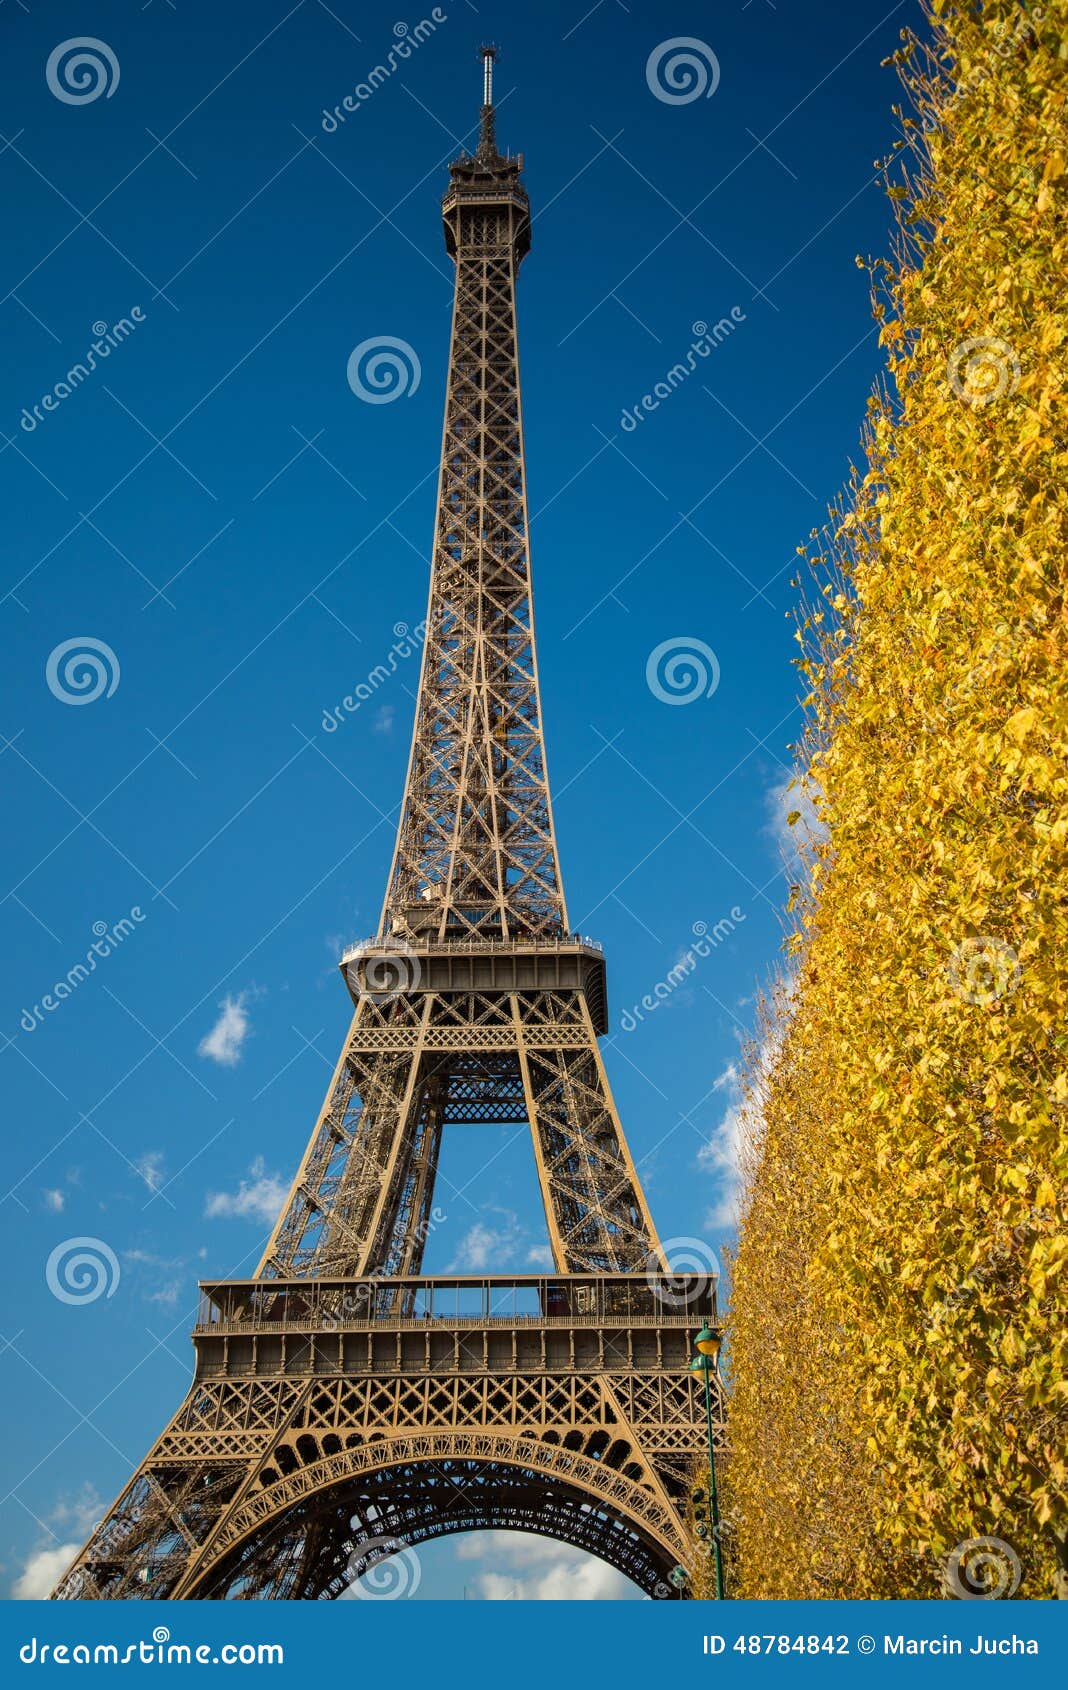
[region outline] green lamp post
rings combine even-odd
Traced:
[[[717,1599],[724,1599],[722,1558],[711,1400],[711,1376],[718,1373],[718,1361],[722,1340],[721,1333],[714,1330],[706,1322],[695,1338],[696,1357],[691,1364],[691,1371],[703,1377],[705,1399],[710,1479],[710,1495],[716,1592]]]

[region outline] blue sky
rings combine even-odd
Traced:
[[[786,885],[779,855],[799,692],[790,620],[795,553],[843,480],[879,358],[856,253],[885,251],[888,216],[872,165],[892,137],[893,74],[879,66],[914,6],[753,0],[701,5],[446,2],[443,20],[390,78],[331,132],[321,121],[425,14],[334,0],[18,5],[4,8],[3,129],[4,601],[2,942],[6,1271],[2,1584],[31,1592],[113,1496],[185,1392],[197,1277],[249,1273],[313,1123],[349,1017],[338,950],[376,925],[401,791],[418,669],[412,660],[330,734],[322,722],[424,614],[452,287],[438,213],[448,163],[477,125],[479,40],[500,40],[498,140],[523,155],[535,226],[520,285],[521,353],[543,708],[571,920],[607,947],[613,1028],[605,1060],[661,1236],[712,1253],[728,1235],[733,1078],[758,987],[778,969]],[[546,1243],[526,1130],[494,1129],[447,1138],[427,1269],[532,1268]],[[421,1596],[626,1595],[620,1579],[555,1547],[480,1540],[422,1551]],[[49,1257],[83,1236],[106,1245],[112,1294],[71,1305],[48,1288]],[[360,400],[345,376],[354,347],[388,337],[405,342],[407,392],[382,405]],[[45,70],[54,47],[88,33],[111,49],[99,98],[57,98]],[[700,41],[711,97],[664,101],[646,75],[663,42]],[[680,706],[646,678],[651,652],[687,648],[719,685]],[[731,929],[657,1009],[624,1018],[693,945],[695,924]],[[721,319],[731,329],[636,427],[623,420]],[[96,967],[53,1010],[41,1002],[97,942]],[[57,397],[66,371],[124,319],[87,378]],[[89,639],[100,671],[69,671],[67,642]]]

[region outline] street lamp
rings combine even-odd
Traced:
[[[722,1558],[711,1401],[711,1377],[714,1373],[718,1377],[718,1362],[722,1339],[721,1333],[711,1328],[706,1321],[695,1339],[695,1348],[698,1352],[691,1364],[691,1371],[703,1377],[706,1413],[710,1483],[710,1490],[716,1593],[717,1600],[724,1599]]]

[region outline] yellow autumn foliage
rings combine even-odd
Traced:
[[[710,1499],[710,1474],[707,1459],[694,1462],[691,1474],[692,1487],[685,1511],[686,1533],[691,1546],[686,1594],[695,1600],[716,1600],[715,1538]],[[725,1552],[727,1535],[721,1526],[720,1539],[723,1564],[725,1593],[733,1595],[728,1578],[729,1557]]]
[[[801,784],[818,816],[795,893],[791,983],[768,1005],[761,1060],[753,1063],[743,1218],[732,1280],[730,1466],[739,1595],[761,1597],[953,1595],[963,1546],[987,1537],[1020,1598],[1068,1595],[1068,1231],[1066,1221],[1068,1058],[1068,668],[1068,429],[1065,411],[1068,272],[1068,0],[967,7],[931,0],[927,43],[908,36],[896,57],[907,97],[887,178],[897,228],[892,259],[869,266],[889,374],[869,405],[862,465],[809,558],[816,585],[800,618],[801,669],[811,689]]]

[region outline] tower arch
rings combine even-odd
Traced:
[[[588,1460],[560,1463],[549,1446],[500,1436],[478,1439],[479,1455],[470,1454],[471,1438],[456,1435],[433,1439],[382,1440],[312,1463],[262,1492],[235,1513],[213,1551],[177,1594],[197,1599],[335,1599],[344,1595],[363,1574],[373,1573],[368,1595],[390,1597],[414,1596],[420,1579],[419,1546],[453,1534],[500,1529],[542,1536],[594,1555],[627,1576],[646,1595],[660,1599],[678,1594],[670,1576],[682,1551],[668,1510],[652,1511],[638,1485],[602,1485]]]

